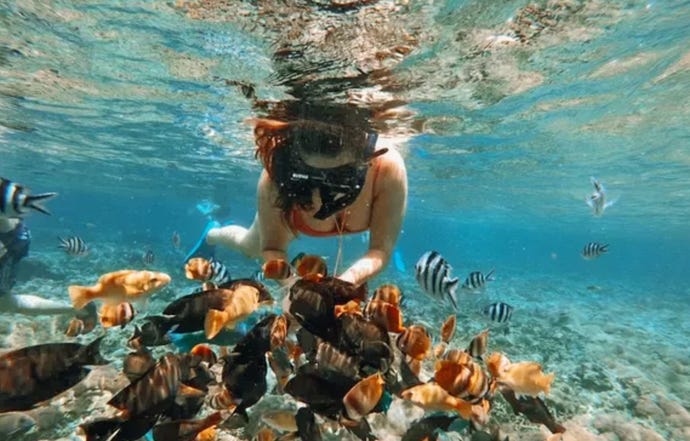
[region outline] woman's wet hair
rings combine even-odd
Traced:
[[[271,178],[278,185],[278,197],[276,203],[288,220],[291,209],[296,206],[306,210],[312,208],[312,195],[314,187],[304,182],[296,182],[291,178],[293,174],[302,164],[302,156],[313,156],[334,157],[344,152],[348,152],[355,162],[364,161],[368,135],[372,130],[369,122],[370,112],[352,105],[340,105],[298,102],[281,102],[269,110],[268,115],[270,119],[260,119],[255,124],[256,154]]]

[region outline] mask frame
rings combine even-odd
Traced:
[[[322,203],[320,208],[313,217],[320,220],[324,220],[353,203],[362,191],[371,160],[387,152],[387,148],[376,151],[375,147],[378,136],[374,131],[367,135],[367,142],[364,153],[365,159],[362,163],[348,164],[326,169],[311,167],[301,162],[294,165],[295,170],[291,173],[289,178],[292,184],[303,187],[318,188]]]

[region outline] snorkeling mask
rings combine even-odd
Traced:
[[[301,186],[306,186],[319,189],[322,204],[319,210],[314,214],[314,218],[324,220],[353,203],[360,193],[364,185],[369,164],[372,159],[387,152],[387,148],[375,152],[375,147],[378,136],[374,131],[367,135],[367,144],[365,148],[365,158],[363,162],[358,164],[349,164],[327,169],[321,169],[308,166],[302,163],[291,174],[289,178],[292,183]]]

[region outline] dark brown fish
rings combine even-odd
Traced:
[[[82,380],[88,373],[86,366],[106,364],[108,362],[99,354],[99,346],[103,336],[86,345],[75,343],[50,343],[32,346],[8,352],[0,356],[0,412],[31,409],[37,403],[47,400],[72,387]]]
[[[153,415],[161,413],[171,407],[175,398],[182,386],[181,382],[183,367],[180,362],[180,358],[173,354],[167,354],[159,359],[155,366],[150,369],[146,374],[120,391],[109,400],[108,404],[124,412],[130,419],[145,414]]]
[[[210,427],[214,427],[222,421],[221,412],[216,412],[200,420],[178,420],[165,422],[157,424],[153,427],[153,439],[156,441],[193,441],[199,433]]]
[[[257,403],[267,391],[266,377],[268,369],[265,354],[270,351],[271,329],[277,317],[277,314],[270,314],[257,323],[233,348],[231,352],[222,358],[223,362],[222,380],[225,387],[232,397],[237,406],[234,412],[247,419],[246,409]]]
[[[546,406],[543,400],[537,397],[523,396],[518,398],[512,390],[506,389],[502,389],[501,393],[511,406],[515,414],[523,414],[531,422],[544,425],[553,433],[564,433],[566,429],[560,424],[556,422],[553,416]]]
[[[342,401],[346,393],[355,385],[357,381],[344,376],[339,376],[335,373],[329,373],[327,377],[313,365],[305,365],[300,368],[295,376],[288,381],[285,387],[285,391],[297,400],[309,405],[315,412],[328,417],[336,418],[344,409],[344,405]]]
[[[169,318],[165,321],[159,323],[169,328],[175,325],[174,333],[188,333],[204,330],[204,324],[208,310],[213,309],[223,311],[232,299],[235,288],[245,284],[254,287],[259,291],[259,303],[268,302],[272,299],[269,292],[263,283],[250,279],[238,279],[218,286],[218,288],[191,294],[180,298],[169,304],[163,311],[163,315]]]
[[[303,407],[298,410],[296,416],[296,421],[298,429],[298,435],[302,441],[321,441],[322,438],[319,426],[316,424],[314,412],[308,407]]]
[[[145,375],[156,363],[155,359],[147,349],[142,348],[130,353],[123,359],[123,372],[128,378],[130,382],[134,382]]]
[[[309,280],[301,279],[296,282],[290,289],[289,297],[290,303],[289,312],[296,319],[299,324],[313,334],[327,340],[334,340],[336,331],[334,320],[334,306],[333,297],[319,284]]]
[[[120,417],[108,418],[100,418],[78,425],[77,434],[84,437],[86,441],[137,441],[149,432],[154,425],[159,416],[155,415],[146,415],[140,417],[129,419],[125,419]]]
[[[402,436],[401,441],[410,441],[437,440],[438,436],[437,432],[440,430],[446,432],[454,421],[458,419],[458,415],[434,415],[423,418],[412,423],[406,433]]]

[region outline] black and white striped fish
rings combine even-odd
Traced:
[[[588,259],[592,259],[600,256],[608,251],[608,244],[601,244],[597,242],[590,242],[584,246],[582,253],[583,258]]]
[[[227,282],[231,280],[231,276],[229,271],[223,263],[219,261],[214,259],[210,259],[211,267],[211,275],[207,281],[216,285],[220,285]]]
[[[143,255],[142,256],[142,260],[145,265],[152,265],[155,261],[155,256],[154,252],[150,249],[147,249]]]
[[[500,323],[506,323],[511,319],[514,307],[502,302],[498,302],[489,305],[484,308],[482,312],[485,315],[493,321]]]
[[[58,194],[53,192],[31,195],[27,188],[10,180],[0,177],[0,215],[8,217],[19,217],[24,215],[31,209],[41,212],[45,214],[50,214],[48,210],[42,206],[39,202],[56,196]]]
[[[485,286],[487,281],[494,281],[493,275],[494,271],[493,268],[490,272],[485,275],[482,272],[478,271],[471,272],[466,279],[462,287],[465,289],[473,290],[477,290],[481,289]]]
[[[415,266],[416,279],[424,291],[430,296],[442,299],[448,297],[451,301],[455,309],[457,309],[457,303],[455,297],[455,291],[459,281],[458,277],[453,278],[449,276],[452,268],[448,262],[436,251],[428,251],[420,257]]]
[[[58,247],[63,249],[67,254],[72,255],[85,255],[88,251],[88,247],[86,243],[78,236],[72,236],[67,238],[62,238],[58,237],[60,243]]]

